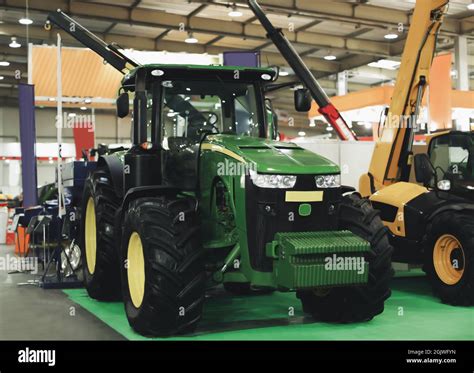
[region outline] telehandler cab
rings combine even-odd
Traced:
[[[220,284],[233,293],[247,294],[253,291],[295,291],[305,311],[318,320],[344,322],[369,320],[383,311],[385,301],[390,295],[389,285],[392,275],[390,246],[386,229],[376,211],[352,189],[340,185],[340,170],[337,165],[294,144],[277,141],[277,124],[265,101],[264,90],[275,78],[275,71],[265,68],[180,65],[140,65],[125,56],[116,45],[107,45],[62,12],[50,13],[49,20],[95,51],[119,71],[125,72],[117,105],[118,116],[127,117],[129,110],[129,95],[133,95],[133,132],[131,149],[100,157],[95,171],[90,174],[85,186],[81,222],[85,285],[90,296],[98,300],[123,299],[129,324],[138,332],[145,335],[162,336],[193,332],[201,317],[206,288]],[[305,91],[296,93],[297,109],[307,110],[309,98]]]

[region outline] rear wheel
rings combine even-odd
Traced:
[[[122,253],[122,276],[123,292],[126,314],[131,327],[141,334],[151,336],[164,336],[193,332],[201,318],[206,280],[199,226],[197,217],[195,200],[190,198],[163,197],[141,198],[131,202],[124,219],[121,249]]]
[[[349,287],[340,287],[312,290],[298,291],[297,296],[301,299],[304,312],[311,314],[317,320],[332,322],[349,322],[366,321],[383,312],[385,300],[389,298],[391,293],[389,286],[393,273],[391,265],[391,256],[393,249],[389,243],[387,231],[378,214],[372,207],[369,201],[360,198],[356,193],[343,198],[339,208],[339,229],[347,229],[371,243],[371,249],[364,258],[369,265],[369,277],[368,284]]]
[[[82,205],[81,256],[83,260],[83,272],[85,285],[89,295],[94,299],[108,301],[120,299],[121,294],[120,277],[118,262],[118,255],[115,250],[114,235],[114,212],[119,208],[120,200],[116,195],[113,188],[110,175],[107,169],[101,167],[92,172],[85,185]]]
[[[435,293],[443,302],[454,305],[470,305],[474,304],[474,217],[470,215],[454,212],[445,212],[436,217],[428,228],[428,236],[425,247],[425,265],[424,269],[427,275]]]

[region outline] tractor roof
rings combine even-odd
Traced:
[[[238,66],[206,65],[188,65],[166,64],[146,64],[138,67],[126,74],[122,81],[122,85],[130,87],[134,86],[135,81],[135,77],[138,71],[143,70],[147,70],[147,76],[151,76],[161,80],[186,79],[192,80],[196,79],[203,80],[215,80],[216,76],[225,81],[246,81],[251,82],[256,81],[271,82],[276,74],[275,71],[269,68],[254,68]]]

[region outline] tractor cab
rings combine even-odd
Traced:
[[[147,150],[154,149],[162,152],[163,182],[191,191],[196,188],[199,150],[202,141],[209,135],[231,135],[240,137],[273,138],[277,131],[271,127],[275,124],[265,104],[264,93],[264,85],[274,80],[275,72],[271,69],[213,66],[148,65],[139,67],[123,78],[122,86],[124,91],[117,101],[117,111],[121,117],[128,115],[129,92],[135,92],[134,107],[134,130],[133,143]]]
[[[435,170],[435,176],[431,184],[435,180],[442,187],[446,188],[452,192],[465,196],[474,194],[474,132],[468,132],[452,131],[433,135],[429,140],[428,153],[429,158]]]

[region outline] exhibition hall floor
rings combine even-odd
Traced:
[[[195,334],[165,339],[170,340],[448,340],[474,340],[474,309],[470,307],[454,307],[443,304],[433,296],[425,278],[418,276],[394,278],[392,287],[394,292],[386,304],[384,313],[369,322],[353,324],[332,324],[315,322],[303,314],[300,303],[294,293],[278,293],[246,297],[229,295],[220,287],[209,294],[205,306],[203,319]],[[108,303],[98,302],[88,297],[85,289],[55,290],[44,290],[33,285],[18,286],[36,277],[29,274],[11,274],[0,268],[0,339],[35,340],[148,340],[132,330],[127,322],[122,302]],[[0,245],[0,259],[12,254],[12,247]]]
[[[394,279],[392,296],[386,303],[385,312],[369,322],[352,324],[338,324],[318,323],[303,314],[299,301],[293,293],[275,293],[271,295],[261,295],[248,297],[228,295],[223,289],[219,289],[210,295],[205,305],[203,318],[195,334],[179,337],[167,338],[167,340],[474,340],[474,309],[467,307],[455,307],[443,304],[431,295],[431,290],[423,276],[398,278]],[[80,305],[129,340],[144,340],[148,339],[134,332],[127,322],[122,303],[103,303],[92,300],[83,289],[65,290],[70,300]]]

